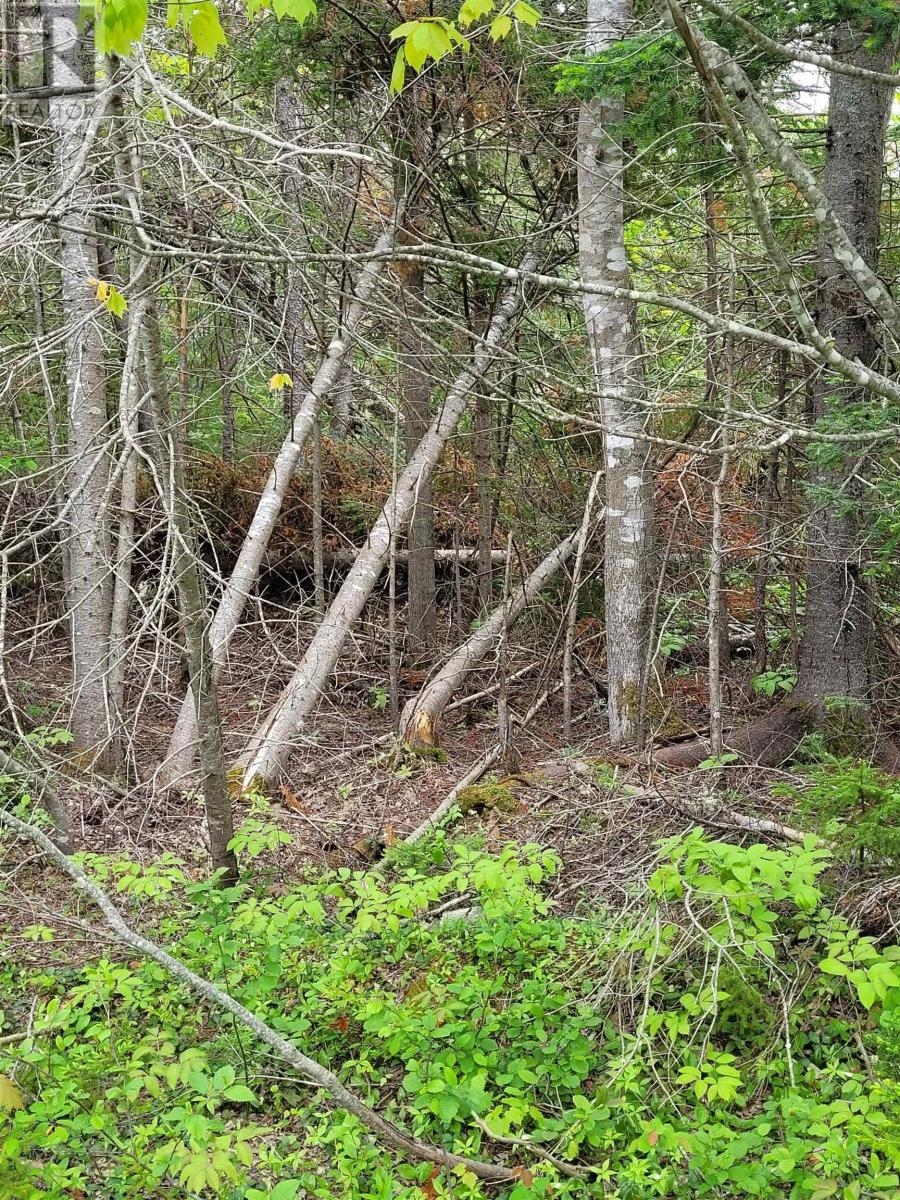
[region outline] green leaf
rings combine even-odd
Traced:
[[[438,21],[421,21],[414,23],[415,27],[406,39],[405,48],[406,61],[416,70],[420,70],[429,57],[437,62],[453,49],[447,32]]]
[[[298,1179],[293,1180],[282,1180],[278,1182],[269,1194],[269,1200],[295,1200],[299,1193],[302,1185],[302,1181]]]
[[[128,307],[127,300],[118,289],[114,285],[110,285],[107,297],[105,301],[105,305],[108,311],[121,319]]]
[[[254,1104],[257,1102],[254,1094],[246,1085],[236,1084],[227,1088],[223,1094],[226,1099],[237,1102]]]
[[[107,0],[97,12],[94,32],[97,50],[102,54],[116,54],[123,57],[130,54],[134,43],[139,42],[146,28],[148,10],[146,0],[125,0],[119,3],[112,3]]]
[[[317,8],[315,0],[272,0],[272,10],[279,20],[286,16],[292,18],[301,25],[317,14]]]
[[[228,44],[221,25],[217,8],[210,0],[202,0],[193,9],[188,19],[188,27],[190,38],[199,53],[206,57],[215,58],[218,46]]]
[[[459,1102],[454,1096],[446,1094],[441,1094],[434,1098],[430,1105],[444,1123],[448,1123],[454,1119],[457,1115],[459,1110]]]
[[[867,980],[862,980],[856,984],[856,989],[860,1002],[867,1010],[871,1009],[877,998],[876,988]]]
[[[482,17],[493,10],[494,5],[493,0],[466,0],[459,10],[458,19],[460,24],[464,26],[469,26]]]
[[[390,40],[395,40],[408,37],[418,25],[419,21],[407,21],[396,27],[390,32]]]
[[[825,958],[819,964],[820,970],[827,974],[837,976],[845,976],[849,973],[848,968],[845,964],[834,958]]]
[[[506,37],[512,29],[512,21],[510,17],[504,14],[495,18],[491,25],[490,34],[492,41],[496,42]]]
[[[395,94],[402,91],[405,81],[405,75],[406,63],[404,49],[400,47],[396,54],[390,80],[390,91]]]
[[[525,0],[519,0],[512,11],[516,19],[524,24],[532,27],[537,25],[540,20],[540,12]]]

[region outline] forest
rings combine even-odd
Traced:
[[[900,4],[890,0],[146,0],[2,0],[0,109],[0,1200],[701,1200],[899,1200],[900,1155]]]

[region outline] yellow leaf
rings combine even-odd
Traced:
[[[107,282],[91,278],[87,282],[96,289],[95,293],[96,299],[100,302],[105,304],[108,298],[110,286]]]
[[[276,373],[271,376],[268,383],[270,391],[278,391],[288,387],[293,387],[293,380],[288,374],[282,373]]]
[[[12,1111],[24,1107],[24,1100],[22,1094],[17,1087],[11,1080],[4,1076],[0,1076],[0,1109],[4,1109]]]

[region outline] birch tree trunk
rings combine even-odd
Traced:
[[[520,284],[514,284],[507,292],[469,366],[455,380],[417,450],[402,471],[355,562],[292,677],[240,759],[245,789],[256,779],[270,779],[276,774],[290,750],[294,740],[317,704],[329,676],[388,559],[394,539],[407,528],[423,482],[428,482],[450,435],[454,432],[471,396],[525,301]],[[537,249],[526,256],[522,270],[533,271],[539,255]]]
[[[470,636],[456,650],[447,662],[416,696],[406,704],[401,719],[401,734],[410,745],[438,745],[440,740],[440,721],[445,708],[470,672],[481,663],[492,648],[498,646],[500,640],[571,556],[579,542],[581,534],[580,529],[571,534],[554,548],[519,586],[511,589],[510,594]]]
[[[350,305],[343,325],[334,336],[308,391],[295,413],[288,433],[274,461],[237,560],[219,603],[209,633],[216,673],[220,670],[233,634],[239,623],[248,598],[255,583],[292,477],[327,394],[340,379],[346,357],[382,270],[383,260],[374,257],[364,268],[359,278],[354,299]],[[164,786],[172,786],[189,775],[194,761],[196,734],[196,718],[191,697],[186,695],[159,776]],[[381,255],[393,245],[393,228],[388,228],[377,241],[374,252]]]
[[[84,165],[67,187],[58,209],[63,323],[65,327],[66,380],[68,403],[68,489],[77,493],[71,509],[69,606],[71,613],[72,657],[73,670],[71,727],[75,748],[93,765],[105,770],[110,764],[106,669],[110,622],[110,591],[105,585],[109,567],[109,540],[106,492],[109,480],[109,462],[102,445],[107,434],[105,356],[98,307],[91,282],[99,275],[96,229],[91,179]],[[43,0],[42,11],[50,45],[51,86],[72,91],[85,85],[84,50],[72,6],[64,0]],[[85,144],[91,104],[89,95],[55,95],[48,101],[58,180],[69,177]]]
[[[869,685],[869,646],[872,630],[872,618],[865,577],[852,461],[831,465],[814,464],[811,481],[816,501],[808,522],[806,623],[800,649],[800,675],[797,694],[818,704],[828,697],[866,698]],[[821,184],[834,212],[867,267],[876,268],[886,128],[894,91],[889,84],[833,73],[831,80],[826,161]],[[831,253],[825,229],[820,235],[817,326],[845,357],[867,365],[874,363],[878,349],[871,308],[851,275]],[[842,26],[837,35],[836,56],[853,65],[888,73],[894,60],[890,47],[868,50],[866,33]],[[833,376],[818,377],[813,392],[813,419],[833,418],[854,404],[870,403],[860,391]]]
[[[598,386],[600,415],[604,426],[603,442],[607,506],[604,577],[610,737],[614,746],[632,741],[639,735],[641,682],[649,634],[653,540],[653,483],[649,444],[640,439],[648,418],[640,403],[645,395],[642,348],[634,302],[586,295],[585,314]],[[629,288],[629,276],[624,239],[624,160],[619,128],[624,117],[624,101],[618,98],[598,98],[582,103],[578,132],[579,249],[581,275],[586,283]],[[597,54],[625,36],[632,17],[630,0],[588,0],[587,53]]]

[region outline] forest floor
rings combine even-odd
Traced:
[[[441,740],[446,762],[398,753],[387,705],[387,660],[382,631],[373,622],[345,656],[306,739],[293,751],[264,820],[291,835],[291,843],[267,854],[258,864],[272,875],[274,886],[317,868],[345,866],[361,870],[424,821],[471,766],[498,741],[496,692],[449,711]],[[461,836],[481,832],[489,849],[510,842],[536,842],[559,853],[564,868],[554,882],[554,899],[564,912],[603,902],[621,908],[655,866],[658,841],[695,823],[679,809],[679,797],[696,798],[708,785],[707,773],[654,770],[647,756],[612,753],[604,733],[603,703],[590,677],[590,646],[586,666],[576,681],[570,736],[565,739],[558,689],[535,719],[515,732],[516,768],[511,778],[501,766],[485,777],[502,782],[511,795],[505,804],[465,813],[453,828]],[[78,850],[122,854],[145,863],[167,852],[189,860],[202,856],[202,803],[197,793],[155,789],[149,778],[163,756],[178,709],[183,682],[174,638],[162,646],[155,635],[143,663],[131,671],[128,694],[142,732],[132,747],[134,775],[146,781],[126,786],[68,776],[61,790],[70,810]],[[229,758],[233,758],[289,676],[312,625],[287,620],[275,604],[238,632],[219,690]],[[52,731],[62,721],[70,682],[65,639],[58,637],[39,646],[23,644],[8,664],[11,685],[36,726]],[[524,624],[508,646],[507,675],[534,666],[509,686],[509,708],[519,714],[559,681],[544,674],[556,658],[541,643],[541,630]],[[785,820],[784,802],[773,798],[772,787],[785,779],[785,771],[730,766],[725,783],[747,815]],[[676,678],[680,719],[687,727],[702,728],[703,671],[683,672]],[[496,663],[469,675],[461,699],[497,684]],[[400,704],[422,680],[408,677]],[[597,767],[596,778],[572,768],[574,763]],[[241,821],[246,797],[235,810],[235,826]]]

